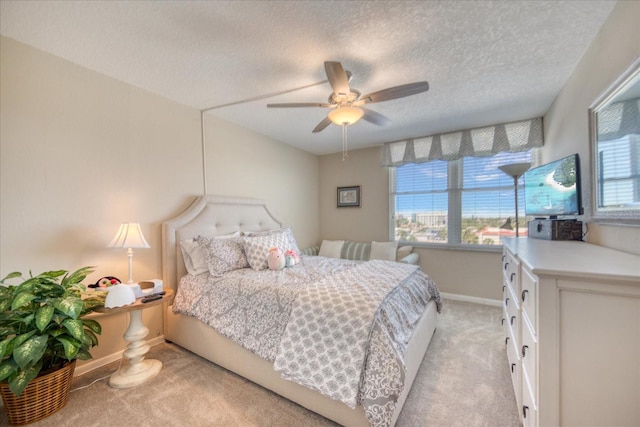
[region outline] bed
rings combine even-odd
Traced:
[[[165,338],[170,341],[254,382],[316,413],[345,426],[367,426],[372,425],[360,403],[353,407],[318,391],[283,378],[283,368],[274,368],[274,361],[260,357],[193,316],[176,312],[173,304],[168,304],[164,318]],[[282,224],[271,215],[263,201],[256,199],[210,196],[199,196],[182,214],[162,224],[162,264],[164,285],[179,293],[181,280],[189,278],[179,243],[197,236],[221,236],[236,232],[258,232],[282,229]],[[404,385],[385,422],[386,425],[394,425],[397,420],[436,327],[438,312],[439,296],[429,300],[423,312],[416,317],[416,323],[404,352]],[[311,260],[303,261],[301,265],[313,266]],[[386,262],[379,262],[381,267]]]

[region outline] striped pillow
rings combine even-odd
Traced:
[[[345,242],[342,248],[341,257],[342,259],[353,260],[365,261],[369,260],[370,254],[371,244],[358,242],[345,241]]]

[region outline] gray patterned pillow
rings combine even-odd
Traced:
[[[248,267],[247,259],[243,247],[241,237],[236,237],[228,239],[220,239],[212,237],[197,236],[194,240],[199,244],[203,251],[209,272],[213,276],[220,276],[229,271]]]
[[[291,249],[295,250],[299,253],[295,240],[289,227],[281,229],[262,232],[245,232],[242,237],[244,250],[250,267],[255,270],[262,270],[268,268],[267,258],[271,247],[275,247],[281,249],[283,253]]]

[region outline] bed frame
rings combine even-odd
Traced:
[[[170,304],[164,315],[164,334],[166,339],[256,383],[314,412],[345,426],[369,426],[364,411],[360,406],[353,409],[342,403],[324,396],[317,392],[282,378],[273,368],[272,363],[259,357],[218,333],[212,328],[193,317],[174,313]],[[263,201],[256,199],[234,198],[214,196],[199,196],[183,213],[162,224],[162,262],[164,286],[176,290],[181,277],[186,274],[179,245],[180,241],[200,234],[207,235],[227,234],[236,231],[259,231],[279,228],[283,225],[270,214]],[[393,416],[392,425],[396,422],[435,329],[437,318],[436,304],[431,300],[422,316],[407,348],[405,359],[407,370],[405,379],[406,383]]]

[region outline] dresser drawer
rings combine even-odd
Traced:
[[[520,324],[521,322],[519,313],[520,311],[514,299],[510,297],[508,304],[505,304],[506,313],[504,322],[508,325],[512,332],[513,339],[516,346],[519,346],[520,342]]]
[[[528,321],[524,317],[521,322],[521,343],[519,356],[521,357],[523,368],[523,384],[527,381],[532,391],[537,390],[538,383],[537,350],[537,339]],[[536,395],[532,393],[533,399]]]
[[[512,384],[516,398],[517,403],[517,407],[521,407],[521,399],[522,369],[519,356],[518,350],[516,345],[514,345],[512,340],[510,339],[507,344],[507,356]]]
[[[520,264],[518,260],[511,255],[508,251],[504,250],[502,260],[502,264],[504,280],[505,284],[510,285],[516,295],[520,295],[520,286],[518,277],[520,269]]]
[[[522,411],[520,415],[521,415],[523,423],[523,427],[537,427],[538,411],[537,405],[535,400],[533,396],[533,392],[525,377],[523,378],[522,385],[522,403],[517,407],[520,407]]]
[[[527,268],[521,268],[521,290],[518,297],[523,314],[527,317],[533,330],[534,335],[537,334],[538,329],[537,318],[537,293],[538,285],[536,276],[529,272]]]

